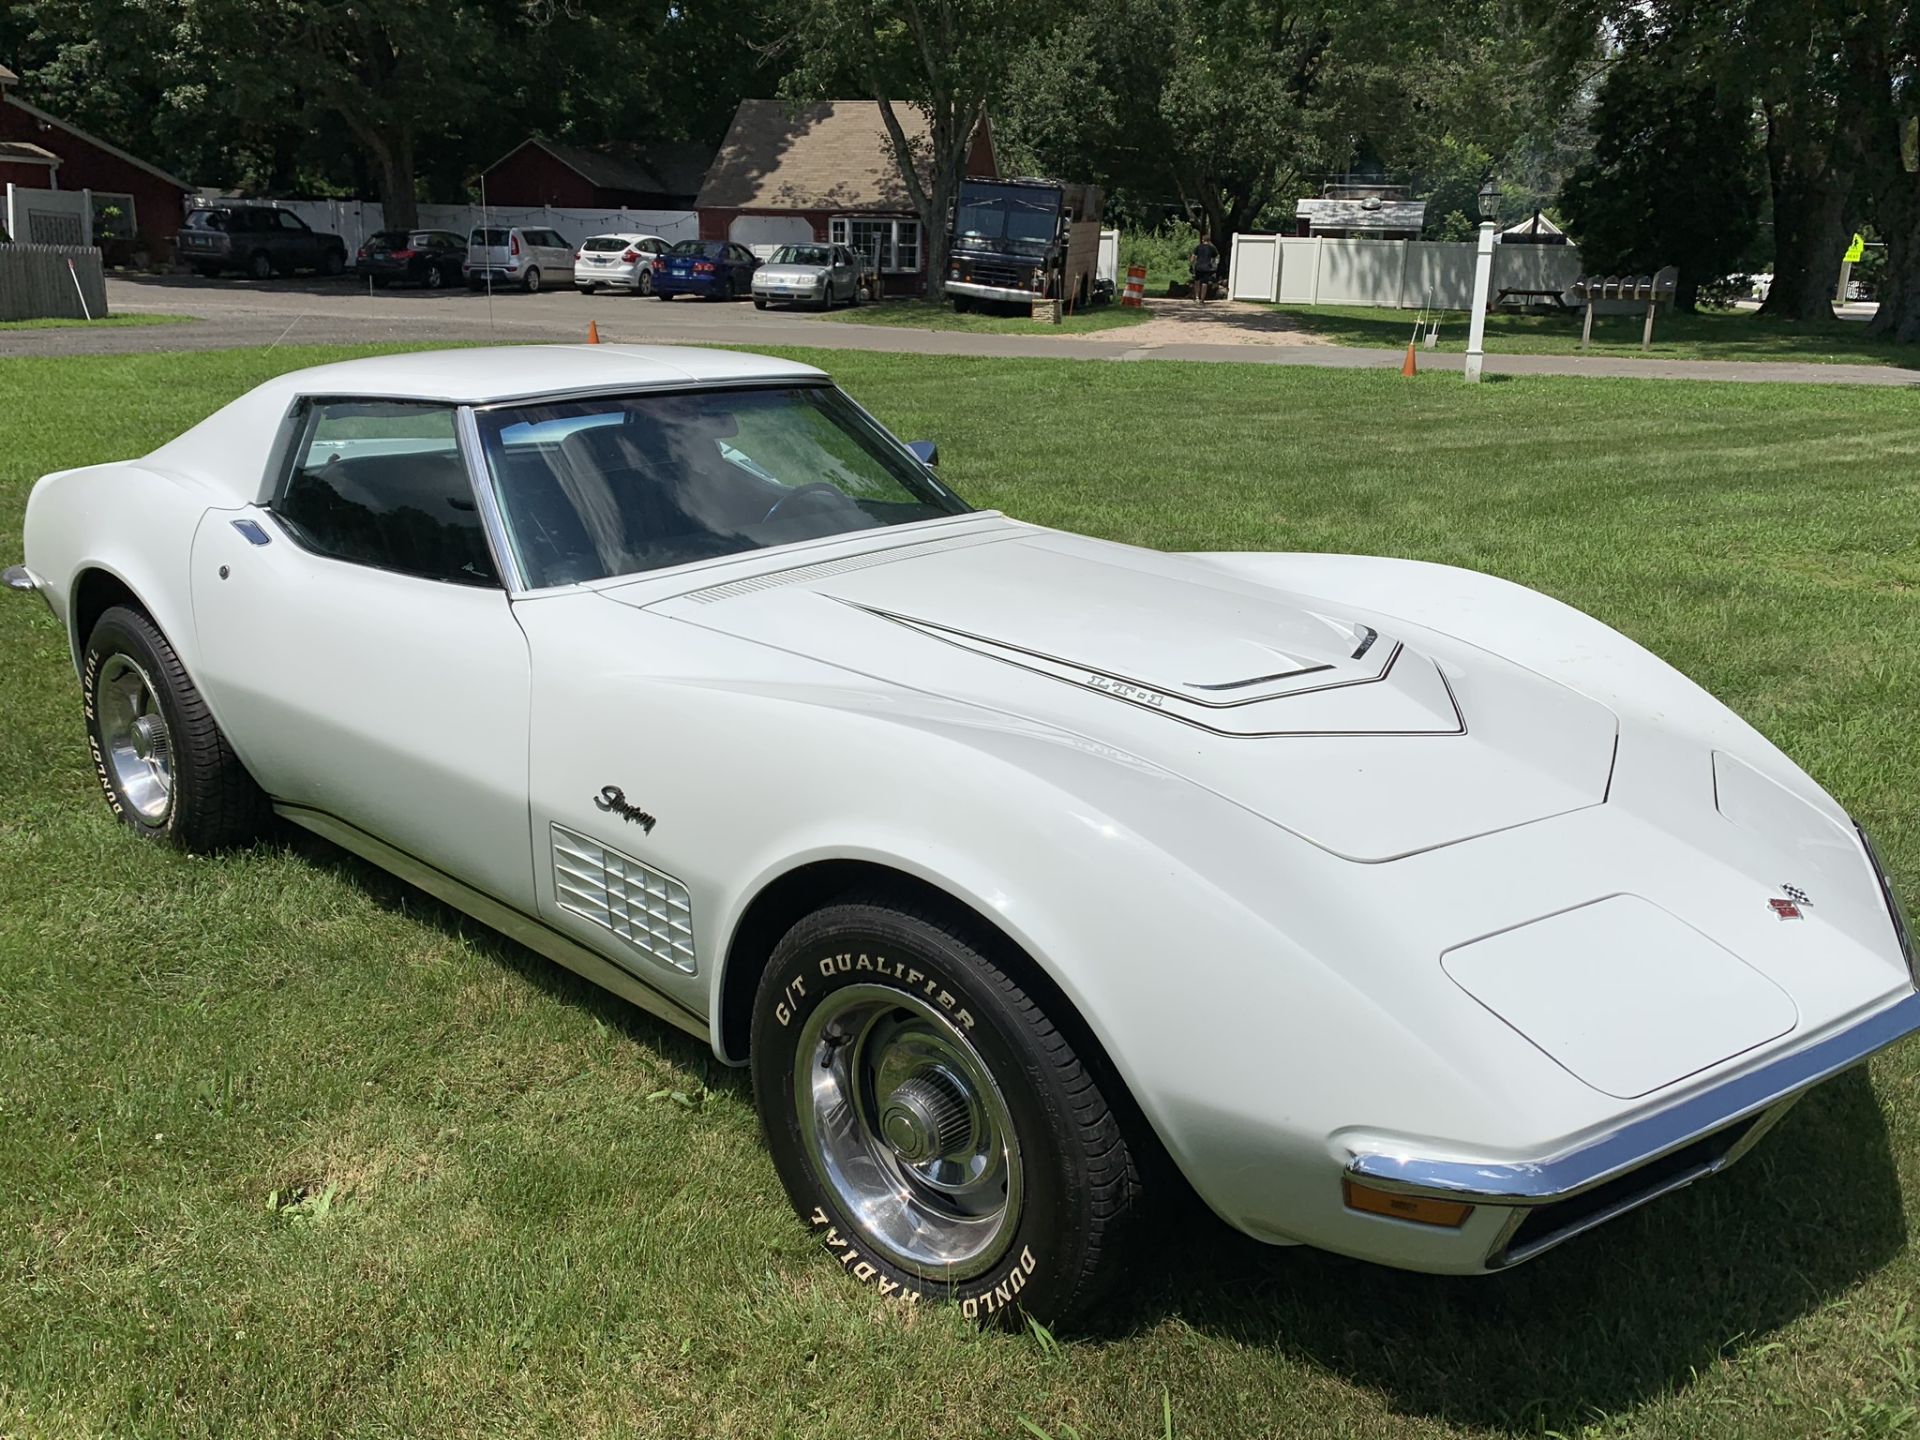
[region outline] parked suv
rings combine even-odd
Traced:
[[[344,272],[347,256],[345,244],[339,235],[315,231],[291,211],[269,206],[220,206],[192,210],[176,239],[176,253],[201,276],[212,277],[230,270],[241,270],[251,278],[262,280],[304,269],[332,276]]]
[[[532,294],[547,284],[570,284],[574,277],[574,247],[551,229],[526,227],[475,228],[471,231],[463,270],[470,289],[483,289],[490,277],[495,284],[515,285]]]

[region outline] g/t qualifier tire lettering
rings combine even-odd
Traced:
[[[83,709],[91,757],[107,803],[117,817],[145,839],[164,840],[190,851],[207,852],[245,844],[256,838],[270,814],[269,803],[236,756],[169,641],[143,612],[117,605],[103,612],[89,637],[82,661]],[[131,660],[152,683],[171,745],[172,799],[163,817],[151,824],[125,801],[108,763],[102,733],[98,687],[102,665],[116,654]]]
[[[999,936],[964,912],[904,906],[882,895],[854,895],[801,920],[776,947],[756,994],[751,1041],[753,1083],[767,1143],[794,1207],[846,1274],[900,1304],[952,1299],[969,1318],[1003,1324],[1022,1312],[1054,1324],[1086,1314],[1111,1284],[1124,1259],[1147,1197],[1137,1154],[1153,1140],[1136,1134],[1103,1093],[1101,1081],[1016,977],[1025,962]],[[832,1179],[818,1124],[804,1123],[796,1095],[796,1069],[818,1064],[815,1052],[801,1053],[803,1033],[822,1035],[830,1064],[838,1064],[855,1037],[832,1035],[833,1019],[857,999],[864,1014],[884,1013],[868,1035],[885,1034],[888,992],[900,996],[899,1025],[937,1027],[978,1059],[1004,1107],[1019,1168],[1009,1225],[989,1267],[956,1279],[938,1263],[916,1261],[895,1251],[865,1208],[852,1204]],[[862,1131],[878,1166],[899,1165],[906,1151],[889,1150],[887,1134]],[[875,1107],[887,1106],[886,1085],[904,1096],[912,1087],[883,1069],[873,1080]],[[912,1203],[918,1172],[906,1164],[901,1187]],[[844,1124],[834,1134],[843,1146],[850,1128]],[[862,1151],[855,1169],[870,1164]]]

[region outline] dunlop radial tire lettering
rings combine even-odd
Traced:
[[[171,644],[143,613],[122,605],[104,611],[88,639],[82,670],[84,708],[92,760],[110,808],[138,834],[194,852],[209,852],[245,845],[258,837],[271,815],[268,801],[233,751]],[[172,764],[172,801],[161,823],[149,824],[123,802],[105,761],[95,686],[102,664],[117,653],[135,660],[152,682],[168,732]]]
[[[1155,1153],[1124,1095],[1105,1093],[1112,1082],[1082,1060],[1067,1036],[1015,977],[1024,959],[972,917],[894,903],[882,895],[846,897],[799,922],[780,942],[760,980],[753,1017],[751,1059],[757,1104],[769,1148],[794,1207],[848,1273],[900,1304],[952,1300],[977,1319],[1006,1324],[1024,1312],[1050,1325],[1086,1318],[1125,1266],[1148,1199],[1142,1161]],[[809,1016],[839,990],[855,986],[890,987],[935,1001],[951,996],[946,1013],[973,1021],[967,1031],[1004,1098],[1021,1155],[1022,1196],[1006,1253],[985,1272],[955,1280],[890,1261],[834,1186],[824,1180],[801,1124],[794,1069],[813,1062],[797,1050]]]

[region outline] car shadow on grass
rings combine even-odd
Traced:
[[[606,990],[456,908],[325,839],[287,822],[282,843],[313,868],[327,871],[388,910],[461,939],[468,948],[508,970],[547,996],[578,1008],[635,1043],[645,1045],[671,1063],[699,1075],[708,1089],[725,1092],[752,1105],[751,1087],[746,1070],[722,1064],[703,1041]]]
[[[1865,1071],[1855,1070],[1809,1095],[1738,1165],[1589,1232],[1509,1272],[1475,1277],[1421,1276],[1304,1249],[1268,1247],[1232,1231],[1194,1203],[1192,1221],[1144,1267],[1124,1309],[1111,1316],[1105,1344],[1171,1317],[1224,1341],[1299,1358],[1376,1393],[1406,1414],[1521,1433],[1569,1432],[1663,1394],[1684,1390],[1696,1375],[1765,1342],[1769,1334],[1821,1306],[1885,1265],[1906,1243],[1903,1211],[1883,1113]]]

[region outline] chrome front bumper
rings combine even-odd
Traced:
[[[975,298],[1021,303],[1028,303],[1045,297],[1039,292],[1028,289],[988,285],[975,282],[950,280],[944,283],[944,291],[948,294],[960,294]]]
[[[1920,993],[1915,993],[1838,1032],[1566,1150],[1522,1161],[1433,1158],[1361,1143],[1346,1166],[1348,1178],[1380,1191],[1514,1209],[1488,1255],[1487,1268],[1497,1269],[1525,1260],[1614,1216],[1724,1168],[1742,1156],[1804,1093],[1920,1030]],[[1529,1215],[1539,1207],[1561,1207],[1556,1215]]]

